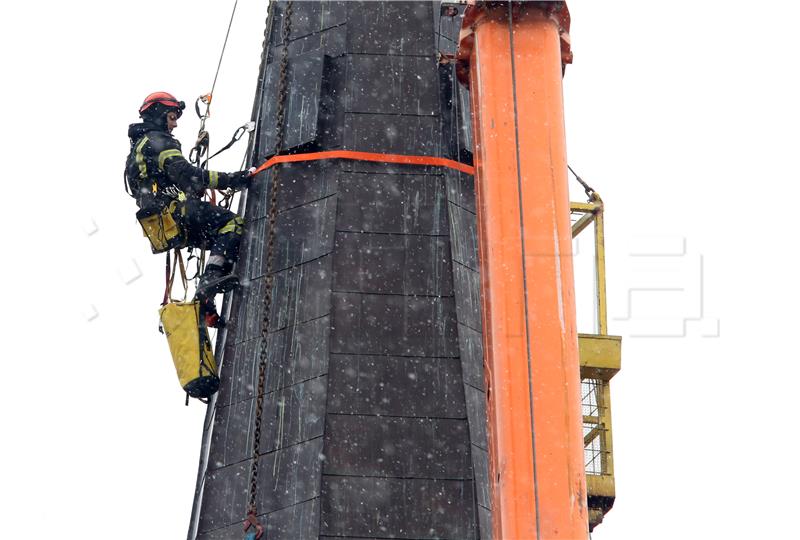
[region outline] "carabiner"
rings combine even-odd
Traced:
[[[240,140],[243,135],[250,132],[254,131],[255,127],[255,122],[250,121],[237,128],[233,136],[232,141],[236,141]]]
[[[200,166],[200,160],[207,152],[210,142],[210,137],[208,132],[202,129],[201,129],[198,134],[195,145],[191,150],[189,155],[190,161],[196,165]]]
[[[210,116],[210,106],[212,99],[212,95],[209,93],[198,97],[195,102],[195,110],[198,117],[203,121]],[[201,101],[206,107],[205,114],[201,114],[200,109],[200,105]]]

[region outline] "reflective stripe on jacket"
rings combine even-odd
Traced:
[[[128,131],[131,141],[131,150],[127,158],[125,175],[128,185],[140,208],[148,207],[155,204],[163,206],[173,199],[200,198],[207,188],[221,188],[229,184],[229,174],[205,170],[190,164],[182,154],[180,142],[165,131],[150,128],[145,124],[133,124]]]

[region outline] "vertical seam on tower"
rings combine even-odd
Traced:
[[[509,21],[509,38],[511,57],[511,64],[512,86],[514,113],[515,146],[517,170],[518,198],[520,221],[523,278],[525,325],[529,395],[531,434],[534,494],[534,508],[536,519],[536,536],[537,540],[541,538],[540,529],[540,524],[536,451],[534,409],[532,385],[532,358],[531,354],[528,306],[528,296],[526,258],[524,239],[524,209],[522,201],[522,190],[517,103],[515,55],[513,29],[513,14],[512,5],[509,1],[508,7]]]

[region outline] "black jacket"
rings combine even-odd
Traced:
[[[233,174],[204,170],[189,163],[182,154],[180,142],[162,128],[153,124],[144,122],[130,125],[128,131],[131,144],[131,149],[126,162],[125,177],[131,195],[136,198],[138,207],[163,206],[183,195],[187,198],[200,198],[207,188],[225,189],[231,186]]]

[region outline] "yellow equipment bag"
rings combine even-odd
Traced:
[[[220,381],[206,326],[200,326],[199,302],[174,302],[162,306],[159,313],[162,327],[166,335],[180,384],[190,397],[201,398],[208,398],[218,390]]]
[[[180,248],[184,246],[186,242],[184,233],[174,218],[173,214],[177,206],[177,201],[174,201],[162,209],[154,208],[144,208],[138,211],[136,215],[137,219],[142,227],[144,235],[149,239],[153,253],[161,253],[174,248]]]

